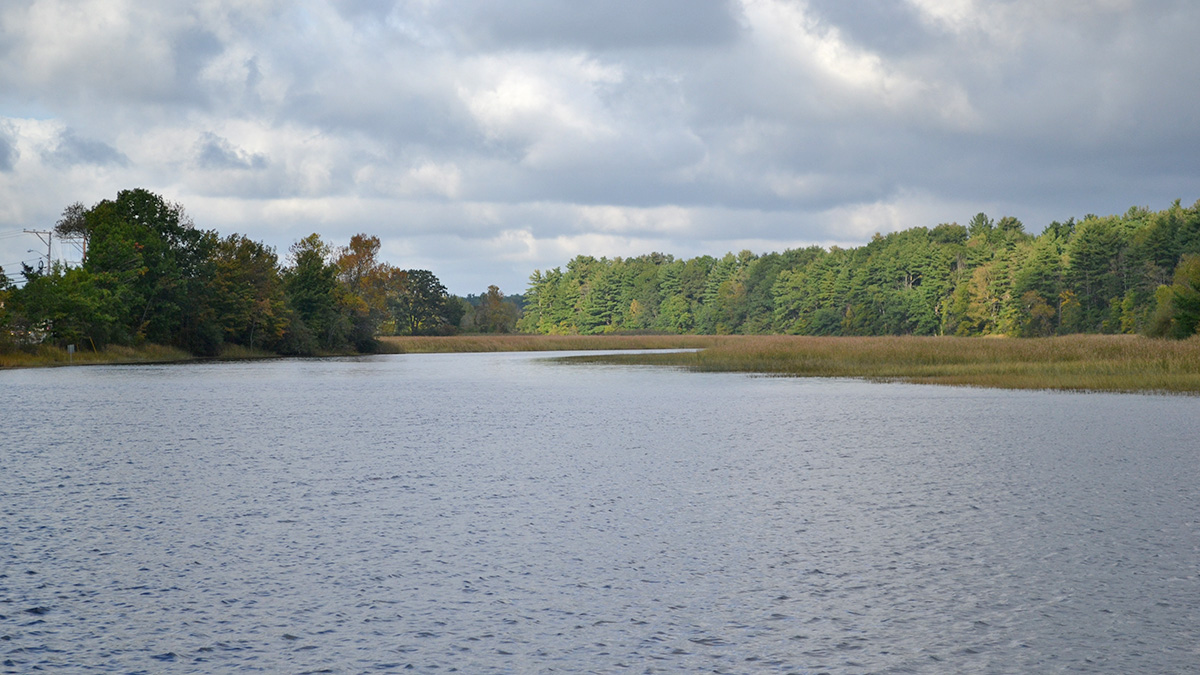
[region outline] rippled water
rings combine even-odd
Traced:
[[[0,672],[355,672],[397,670],[480,673],[596,672],[843,673],[1195,672],[1200,662],[1200,399],[1017,392],[685,373],[671,370],[561,365],[528,354],[395,356],[353,359],[12,371],[0,374]]]

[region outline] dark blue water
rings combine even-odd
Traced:
[[[360,359],[0,371],[0,672],[258,672],[713,673],[1189,673],[1200,667],[1200,398],[1017,392],[564,365],[520,355],[401,355]]]

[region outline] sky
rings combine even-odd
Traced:
[[[574,255],[629,257],[658,251],[684,258],[748,249],[758,254],[807,246],[859,246],[876,233],[969,220],[976,213],[1016,217],[1035,235],[1052,221],[1200,199],[1200,3],[1190,0],[224,0],[5,0],[0,7],[0,263],[9,274],[44,254],[45,244],[24,229],[51,229],[66,205],[112,199],[121,189],[146,188],[184,206],[198,228],[245,235],[273,246],[285,262],[290,244],[315,231],[336,247],[358,232],[381,238],[381,259],[399,267],[430,269],[455,294],[482,293],[493,283],[507,294],[522,293],[533,270],[564,266]],[[53,256],[80,257],[67,246]]]

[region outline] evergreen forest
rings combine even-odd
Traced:
[[[1053,222],[1037,235],[1027,233],[1021,221],[1007,216],[996,221],[981,212],[965,226],[953,223],[877,235],[867,244],[853,248],[807,248],[757,256],[749,251],[681,260],[662,253],[612,259],[577,256],[562,269],[538,270],[531,276],[519,330],[547,334],[590,334],[637,331],[708,334],[789,334],[834,336],[925,335],[1041,337],[1074,333],[1137,333],[1181,339],[1195,334],[1200,316],[1200,202],[1186,209],[1177,202],[1161,212],[1135,207],[1122,215]]]

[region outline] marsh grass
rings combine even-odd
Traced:
[[[731,338],[720,336],[635,335],[582,336],[578,335],[556,336],[517,334],[489,334],[485,335],[472,335],[417,337],[401,336],[380,338],[381,353],[440,353],[465,352],[557,351],[668,349],[688,349],[703,348],[718,345]]]
[[[1200,337],[1184,341],[1157,340],[1134,336],[1079,335],[1033,339],[1008,339],[925,337],[681,336],[667,335],[557,336],[525,335],[468,335],[444,337],[381,337],[380,353],[417,353],[682,349],[699,350],[669,353],[568,356],[567,361],[668,366],[715,372],[743,372],[788,376],[865,378],[869,380],[1018,389],[1042,389],[1129,392],[1200,393]],[[111,346],[101,351],[78,351],[71,360],[65,350],[47,346],[0,353],[0,368],[101,364],[170,362],[196,360],[184,351],[157,345],[134,347]],[[274,354],[229,345],[219,359],[271,358]]]
[[[0,368],[45,367],[76,365],[116,364],[127,363],[152,363],[185,361],[195,359],[191,355],[184,351],[171,347],[149,344],[136,347],[128,347],[111,345],[101,350],[79,350],[72,356],[64,349],[47,345],[41,345],[31,350],[22,349],[0,353]]]
[[[999,339],[932,337],[866,337],[830,338],[779,336],[750,336],[730,338],[700,352],[638,355],[591,355],[572,358],[576,361],[672,366],[701,371],[744,372],[792,376],[851,377],[882,381],[1020,389],[1084,390],[1088,391],[1200,393],[1200,338],[1183,341],[1156,340],[1134,336],[1075,335],[1040,339]]]

